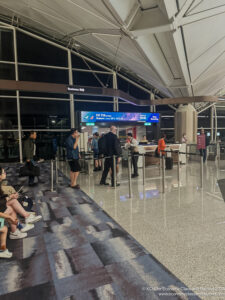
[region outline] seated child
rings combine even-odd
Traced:
[[[15,219],[8,215],[4,213],[0,213],[0,258],[11,258],[13,254],[11,252],[10,253],[6,247],[6,241],[7,237],[8,227],[4,225],[5,218],[9,223],[11,223],[15,225],[18,223],[18,220]]]

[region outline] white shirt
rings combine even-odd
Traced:
[[[125,149],[129,149],[131,147],[137,147],[139,143],[138,142],[136,139],[132,138],[130,141],[130,143],[126,143],[125,145]]]

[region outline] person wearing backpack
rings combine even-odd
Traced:
[[[117,129],[114,125],[110,127],[110,132],[106,134],[103,138],[102,144],[103,148],[99,151],[107,157],[105,159],[104,170],[101,178],[100,185],[109,185],[106,181],[107,176],[110,169],[112,170],[111,182],[112,188],[114,185],[114,181],[115,175],[114,175],[116,170],[114,170],[113,157],[114,155],[118,157],[121,156],[122,152],[121,145],[120,147],[120,142],[116,134],[117,133]],[[116,183],[117,187],[118,186],[120,184]]]

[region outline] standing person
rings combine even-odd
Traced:
[[[198,148],[200,152],[200,155],[203,156],[203,161],[205,164],[206,158],[206,148],[208,144],[206,138],[206,136],[204,132],[204,131],[203,127],[201,130],[200,139],[201,143],[199,144]]]
[[[35,155],[36,157],[36,146],[35,142],[37,137],[37,133],[35,131],[31,131],[28,138],[24,141],[24,155],[26,162],[27,163],[30,170],[31,170],[34,165],[35,165],[34,160]],[[29,178],[29,183],[28,181],[29,186],[33,186],[34,184],[35,177],[34,175],[30,175]],[[39,182],[39,177],[38,180]]]
[[[138,169],[137,165],[139,156],[137,155],[139,154],[138,147],[138,142],[137,140],[133,138],[132,133],[128,133],[127,136],[127,143],[125,145],[125,149],[129,149],[131,153],[132,157],[132,161],[134,172],[132,175],[132,179],[140,175],[138,173]]]
[[[120,156],[122,153],[120,142],[116,134],[117,133],[117,129],[115,126],[111,126],[110,128],[110,132],[105,135],[103,139],[104,139],[104,154],[106,157],[109,156],[111,157],[105,159],[104,169],[100,183],[102,185],[109,185],[106,181],[107,176],[110,169],[110,167],[112,171],[111,182],[112,188],[114,185],[114,181],[115,173],[113,161],[113,155],[118,156]],[[120,184],[116,183],[117,186],[120,186],[118,185]]]
[[[186,134],[185,132],[182,137],[182,143],[186,143],[185,144],[187,143],[187,139]]]
[[[70,177],[71,181],[70,183],[70,187],[77,189],[80,189],[80,187],[77,183],[77,179],[79,175],[79,173],[81,169],[79,161],[80,156],[79,153],[79,148],[78,144],[80,136],[78,130],[76,129],[71,129],[71,133],[69,137],[68,137],[66,141],[67,157],[69,164],[71,172],[70,173]]]
[[[97,132],[95,132],[93,136],[92,143],[92,149],[94,153],[94,170],[92,171],[100,171],[101,169],[101,161],[99,159],[99,146],[98,148],[99,133]]]
[[[146,135],[143,135],[143,137],[141,141],[140,142],[144,144],[147,144],[148,142],[147,137],[146,139]]]
[[[161,138],[160,140],[159,138],[158,145],[158,152],[159,156],[161,152],[162,155],[165,155],[165,152],[164,151],[166,147],[165,138],[166,140],[166,134],[163,134]]]

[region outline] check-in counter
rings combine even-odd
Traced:
[[[145,164],[146,166],[159,164],[159,158],[155,157],[155,151],[158,146],[159,145],[140,145],[139,147],[143,149],[142,152],[148,154],[145,159]],[[168,144],[165,146],[167,146],[165,151],[175,151],[173,152],[171,153],[167,153],[167,156],[172,156],[174,164],[178,162],[178,154],[176,151],[178,150],[181,152],[186,152],[186,144]],[[182,155],[180,155],[180,159],[181,163],[185,164],[186,162],[186,156],[185,153],[182,157]]]
[[[159,158],[155,156],[155,151],[158,146],[159,145],[152,145],[148,144],[150,145],[140,145],[138,146],[139,152],[139,154],[147,154],[145,158],[145,166],[154,165],[160,164],[159,163]],[[173,162],[176,163],[178,162],[178,156],[177,149],[181,152],[185,152],[186,154],[186,144],[168,144],[165,151],[175,151],[171,153],[167,153],[168,158],[169,156],[173,158]],[[180,162],[184,164],[186,163],[186,155],[184,154],[180,154]],[[128,150],[123,149],[123,159],[126,161],[128,156]],[[143,159],[140,155],[138,162],[138,167],[141,168],[143,163]],[[128,166],[127,165],[125,161],[124,166]]]

